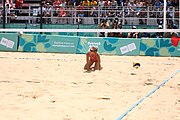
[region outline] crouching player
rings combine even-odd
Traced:
[[[101,70],[102,69],[101,64],[100,56],[97,51],[98,51],[98,48],[94,47],[91,47],[90,50],[86,55],[86,63],[84,67],[84,70],[90,71],[94,70],[93,71],[97,70]],[[94,63],[94,67],[93,65]]]

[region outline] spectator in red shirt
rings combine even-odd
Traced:
[[[53,3],[53,7],[55,8],[56,11],[60,6],[60,1],[59,0],[55,0]]]
[[[60,1],[59,0],[55,0],[53,3],[53,8],[55,9],[54,14],[56,17],[58,14],[58,13],[60,6]]]
[[[60,13],[59,11],[58,17],[60,17],[59,21],[58,22],[62,24],[66,24],[67,22],[65,18],[62,17],[66,17],[66,13],[65,8],[61,6],[60,9]]]
[[[24,0],[16,0],[15,4],[16,10],[17,8],[16,14],[19,14],[20,10],[21,8],[22,10],[22,6],[24,2]]]

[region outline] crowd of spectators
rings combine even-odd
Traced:
[[[165,0],[43,0],[43,13],[42,13],[44,17],[73,17],[74,14],[76,14],[76,17],[79,17],[78,21],[81,22],[80,18],[85,17],[106,17],[110,18],[112,24],[112,18],[117,17],[121,18],[123,14],[125,18],[128,17],[139,17],[139,24],[146,24],[147,22],[147,17],[163,18],[163,1]],[[172,18],[172,10],[180,11],[179,10],[178,6],[179,4],[179,0],[167,0],[168,11],[167,16],[168,18]],[[8,6],[8,9],[12,10],[13,9],[22,9],[23,4],[25,0],[6,0],[6,6]],[[151,11],[149,16],[147,16],[147,11]],[[94,23],[97,24],[97,19],[94,19]],[[162,24],[159,22],[162,22],[159,18],[157,23]],[[19,11],[16,11],[15,15],[18,15]],[[124,24],[128,24],[126,18]],[[40,9],[38,11],[40,15]],[[172,9],[176,7],[177,5],[176,9]],[[76,13],[73,12],[76,10]]]
[[[92,17],[95,24],[99,25],[99,28],[106,29],[112,28],[113,29],[121,29],[123,25],[127,24],[127,19],[128,17],[135,18],[138,20],[139,24],[146,25],[147,23],[147,18],[156,18],[157,20],[157,25],[160,27],[158,28],[163,27],[163,20],[164,0],[43,0],[42,14],[41,14],[41,10],[40,5],[37,11],[37,16],[36,22],[39,23],[40,21],[40,16],[42,15],[43,17],[43,23],[49,24],[52,23],[52,17],[56,19],[56,23],[64,23],[62,24],[75,23],[69,20],[73,18],[76,18],[76,23],[82,24],[84,17]],[[171,18],[179,18],[179,0],[167,0],[167,11],[166,15],[168,19],[167,22],[167,28],[177,28],[177,27],[179,23],[179,19],[172,20]],[[21,11],[22,8],[24,3],[24,0],[6,0],[6,4],[7,12],[8,15],[14,18],[16,18]],[[109,33],[108,36],[114,36],[123,37],[125,36],[121,33]],[[126,36],[131,37],[142,37],[142,34],[140,35],[136,33],[130,33]],[[156,35],[152,35],[157,37],[161,37],[162,36],[161,32]],[[148,33],[144,33],[143,36],[152,36]],[[132,25],[132,28],[135,29],[135,25]],[[151,11],[148,14],[147,11]],[[104,36],[103,32],[101,36]],[[98,18],[100,18],[99,22]]]

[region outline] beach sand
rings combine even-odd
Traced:
[[[85,64],[85,54],[69,54],[47,53],[32,53],[10,52],[0,52],[0,62],[1,66],[0,73],[0,120],[115,120],[141,99],[165,80],[167,79],[178,70],[180,70],[180,57],[160,57],[126,56],[109,56],[101,55],[103,70],[92,72],[86,72],[82,69]],[[124,117],[123,120],[179,120],[180,116],[180,72],[179,72],[155,92],[144,100]],[[138,69],[133,68],[133,62],[139,62],[142,66]]]

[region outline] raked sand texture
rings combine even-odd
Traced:
[[[1,67],[0,72],[0,120],[115,120],[137,102],[174,73],[180,69],[180,57],[153,57],[131,56],[107,56],[101,55],[103,70],[88,73],[83,70],[83,66],[85,65],[85,54],[79,54],[37,53],[4,52],[0,52],[0,63]],[[124,117],[123,120],[179,120],[180,116],[180,73],[178,73],[159,89],[154,93],[143,101]],[[134,62],[139,62],[142,66],[138,69],[132,68]]]

